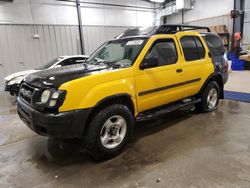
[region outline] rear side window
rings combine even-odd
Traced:
[[[219,56],[224,55],[225,51],[224,45],[223,44],[219,37],[214,35],[207,35],[204,37],[207,44],[210,52],[212,56]]]
[[[192,61],[202,59],[205,57],[205,51],[203,46],[199,38],[200,37],[192,36],[185,36],[180,39],[185,58],[186,61]]]

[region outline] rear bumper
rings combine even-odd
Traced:
[[[17,102],[18,104],[17,109],[19,117],[20,117],[27,126],[35,132],[40,135],[46,136],[54,138],[64,139],[73,138],[79,138],[83,136],[83,132],[86,124],[87,124],[87,119],[90,113],[91,109],[87,109],[77,110],[59,113],[43,113],[36,110],[31,107],[24,102],[19,98],[18,98]]]

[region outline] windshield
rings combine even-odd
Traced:
[[[59,61],[63,59],[63,57],[58,57],[60,58],[56,58],[50,61],[46,64],[41,66],[41,67],[35,69],[37,70],[41,70],[46,69],[50,67]]]
[[[87,63],[92,64],[107,64],[111,66],[127,67],[132,66],[138,54],[144,45],[145,43],[145,38],[136,38],[134,39],[121,39],[107,42],[103,45],[95,52],[91,55],[87,61]]]

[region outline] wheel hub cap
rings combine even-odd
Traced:
[[[212,88],[209,92],[207,98],[207,104],[209,109],[213,109],[216,105],[218,100],[218,93],[216,89],[214,88]]]
[[[126,120],[121,116],[117,115],[110,117],[103,125],[100,135],[100,139],[103,146],[108,149],[113,149],[119,145],[121,144],[121,143],[124,139],[126,134],[127,128]]]

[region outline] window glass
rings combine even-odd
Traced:
[[[192,61],[202,59],[205,57],[205,51],[203,46],[199,38],[195,36],[185,36],[180,39],[185,58],[186,61]]]
[[[212,55],[213,56],[219,56],[224,55],[225,51],[225,49],[222,42],[218,36],[212,35],[207,35],[204,37],[207,44],[210,52]]]
[[[200,39],[198,37],[194,37],[196,43],[197,49],[199,55],[199,59],[203,59],[205,56],[205,51]]]
[[[119,43],[113,43],[115,44],[110,44],[105,47],[107,48],[103,48],[102,52],[98,57],[98,58],[103,59],[105,59],[107,61],[117,61],[123,58],[124,56],[124,46]]]
[[[173,40],[171,39],[168,39],[164,40],[159,40],[154,43],[152,47],[149,51],[147,55],[146,54],[146,58],[151,57],[157,57],[157,58],[159,62],[159,66],[174,64],[176,63],[177,59],[177,53],[175,44]]]
[[[140,51],[144,46],[146,41],[145,38],[126,38],[124,39],[119,39],[107,42],[103,45],[95,52],[88,58],[87,63],[92,64],[98,65],[99,64],[106,64],[111,66],[116,65],[114,66],[127,67],[132,66],[136,58]]]

